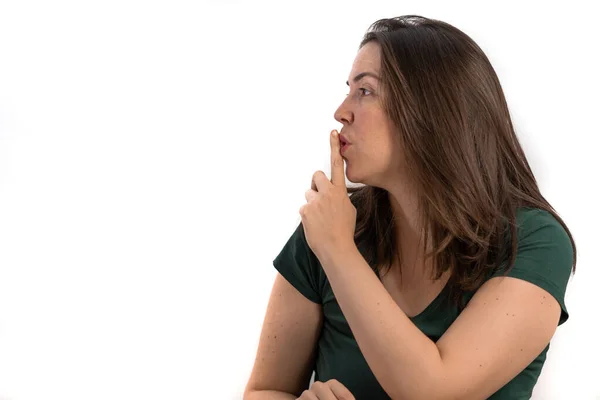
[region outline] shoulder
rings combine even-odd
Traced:
[[[551,213],[549,211],[537,208],[521,207],[517,209],[516,216],[516,223],[521,231],[520,239],[531,235],[540,230],[551,231],[564,237],[568,238],[568,234],[557,218]]]
[[[325,274],[318,259],[309,246],[307,242],[302,222],[299,222],[283,247],[273,261],[273,264],[276,269],[286,280],[308,299],[316,303],[322,303],[322,294],[325,278]]]
[[[569,317],[564,302],[566,288],[572,272],[574,251],[569,234],[558,219],[551,213],[545,210],[534,208],[519,208],[517,212],[516,220],[517,236],[517,249],[515,261],[509,268],[498,271],[490,278],[504,275],[527,281],[544,289],[557,299],[562,309],[561,324]]]
[[[517,212],[516,220],[518,241],[517,258],[523,254],[544,258],[551,257],[548,261],[553,261],[553,265],[559,264],[565,268],[568,263],[569,273],[572,265],[574,251],[570,235],[560,221],[551,213],[545,210],[534,208],[519,208]]]

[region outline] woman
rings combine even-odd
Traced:
[[[503,92],[495,72],[481,49],[463,32],[446,23],[415,15],[376,21],[364,36],[350,73],[350,93],[334,114],[343,127],[339,136],[334,130],[331,137],[332,181],[320,170],[313,175],[312,186],[300,211],[302,221],[273,263],[278,271],[263,325],[256,359],[244,396],[245,400],[274,399],[529,399],[545,360],[550,341],[557,327],[568,319],[564,298],[567,283],[576,263],[576,248],[567,226],[541,194],[513,128]],[[346,188],[343,161],[347,179],[364,186]],[[316,381],[308,389],[313,369]]]

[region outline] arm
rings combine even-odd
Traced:
[[[295,400],[299,397],[288,393],[277,391],[267,390],[258,391],[246,392],[244,395],[243,400]]]
[[[436,344],[420,331],[396,304],[356,248],[321,261],[336,297],[369,366],[385,391],[394,399],[486,399],[523,370],[546,346],[555,332],[561,311],[558,302],[544,290],[526,281],[508,277],[492,278],[480,288],[457,319]]]
[[[278,273],[276,277],[270,297],[262,329],[255,361],[251,375],[244,392],[244,400],[295,399],[308,387],[313,369],[316,345],[323,318],[321,305],[308,300]]]

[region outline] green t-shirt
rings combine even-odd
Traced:
[[[326,275],[319,261],[307,244],[301,222],[273,262],[274,266],[284,278],[308,299],[322,306],[324,316],[322,330],[317,343],[317,355],[314,367],[316,381],[338,380],[350,390],[357,400],[368,400],[389,399],[370,369],[337,302]],[[514,266],[508,275],[530,282],[548,291],[559,303],[562,310],[559,325],[567,321],[568,315],[564,302],[565,290],[571,273],[573,250],[567,233],[557,220],[547,211],[533,208],[520,208],[517,212],[518,253]],[[435,343],[459,315],[458,309],[445,300],[449,291],[447,286],[423,312],[411,319],[414,324]],[[529,399],[546,358],[548,345],[531,364],[490,398],[494,400]],[[472,298],[473,292],[466,297]]]

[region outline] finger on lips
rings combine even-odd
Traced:
[[[327,179],[325,174],[321,171],[314,172],[311,182],[311,189],[316,192],[319,192],[319,187],[326,188],[325,181],[329,181],[335,185],[341,185],[345,186],[344,171],[344,162],[339,150],[341,149],[339,135],[337,130],[333,130],[330,135],[331,139],[330,141],[331,145],[331,180]]]
[[[344,164],[343,159],[340,152],[340,139],[337,130],[333,130],[331,136],[331,173],[332,177],[331,181],[334,185],[345,186],[344,171]]]

